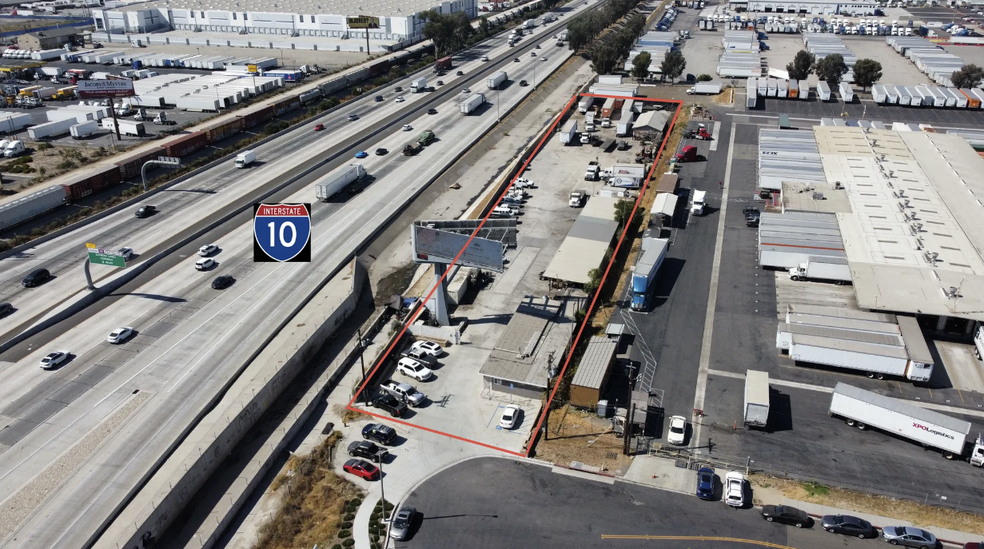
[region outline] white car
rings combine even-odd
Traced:
[[[540,60],[544,62],[548,60],[548,58],[544,56],[543,58],[542,56]]]
[[[426,381],[432,377],[432,371],[420,362],[408,357],[403,357],[398,362],[397,369],[402,374],[420,381]]]
[[[202,257],[207,257],[212,255],[218,250],[218,246],[214,244],[209,244],[201,247],[198,251],[198,255]]]
[[[489,57],[487,56],[483,56],[480,61],[487,62],[489,61]]]
[[[464,88],[461,93],[464,94],[466,94],[470,93],[470,89],[468,88]]]
[[[122,342],[129,338],[133,333],[133,327],[120,327],[115,330],[109,334],[106,341],[113,344],[117,344]]]
[[[525,188],[532,188],[535,184],[531,180],[524,178],[518,178],[514,184],[514,188],[522,189]]]
[[[499,424],[502,429],[512,429],[516,426],[522,410],[517,405],[507,405],[505,408],[501,416]]]
[[[125,261],[129,261],[133,255],[133,249],[128,247],[123,247],[116,252],[123,257]]]
[[[413,127],[409,124],[405,124],[402,128],[403,131],[412,131],[413,129]]]
[[[395,101],[399,103],[404,102],[405,100],[404,96],[399,96],[395,98]]]
[[[417,341],[411,346],[411,350],[417,351],[437,358],[443,354],[443,348],[439,345],[430,341]]]
[[[54,368],[66,361],[69,357],[71,351],[65,350],[61,350],[47,354],[40,362],[40,366],[42,369],[49,370]]]
[[[205,271],[211,268],[215,265],[215,261],[210,258],[198,260],[195,264],[195,269],[201,271]]]
[[[687,420],[682,416],[677,415],[670,418],[669,429],[667,436],[667,441],[672,444],[677,445],[683,445],[685,442],[687,426]]]
[[[724,491],[727,504],[732,507],[739,508],[744,506],[744,479],[740,472],[731,471],[727,473],[725,477],[725,487]]]

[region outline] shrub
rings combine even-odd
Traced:
[[[343,529],[351,529],[353,524],[352,522],[346,521],[344,522],[342,522],[340,526]]]
[[[349,538],[343,541],[342,546],[348,548],[346,547],[351,547],[355,544],[354,539]]]
[[[338,534],[339,539],[340,538],[350,538],[351,536],[351,530],[346,529],[344,530],[340,530]]]
[[[354,513],[350,512],[349,512],[344,515],[343,520],[348,521],[354,521],[355,515]]]
[[[334,544],[332,547],[332,549],[342,549],[342,545],[340,544]]]
[[[711,75],[707,74],[702,74],[697,77],[697,81],[699,82],[703,82],[712,81],[713,79]]]

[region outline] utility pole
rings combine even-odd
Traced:
[[[360,386],[365,383],[366,377],[366,372],[363,355],[366,348],[365,342],[362,336],[361,329],[357,329],[360,350],[359,357],[361,366],[362,376]],[[363,402],[368,404],[369,400],[365,390],[363,390]]]

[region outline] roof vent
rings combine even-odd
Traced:
[[[835,190],[839,190],[844,188],[840,181],[835,181],[834,184],[834,188]]]
[[[814,192],[812,195],[813,200],[825,200],[823,193],[819,192]]]

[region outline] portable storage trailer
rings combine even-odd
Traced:
[[[898,104],[906,106],[912,105],[911,104],[912,97],[908,87],[902,86],[897,86],[896,89],[898,93]]]
[[[975,95],[971,89],[959,89],[958,92],[965,97],[967,108],[972,109],[979,109],[981,104],[980,99]]]
[[[758,95],[764,97],[768,95],[768,85],[769,79],[765,78],[758,78],[757,82],[758,90]]]
[[[895,86],[891,85],[883,85],[886,95],[886,104],[897,104],[899,101],[899,95],[897,90]]]
[[[746,375],[744,393],[744,427],[749,428],[753,427],[762,428],[767,426],[770,406],[769,383],[769,377],[767,372],[761,371],[747,370]]]
[[[799,88],[799,99],[806,100],[810,98],[810,88],[809,84],[807,80],[800,80],[798,88]]]
[[[776,97],[778,90],[778,80],[771,78],[767,79],[767,93],[768,97]]]
[[[749,109],[755,108],[757,104],[757,83],[755,78],[749,78],[746,87],[746,108]]]
[[[788,98],[798,98],[799,89],[798,88],[798,80],[788,80]]]
[[[839,90],[841,97],[845,103],[849,103],[853,102],[854,95],[853,90],[850,84],[846,82],[841,82],[839,85]]]
[[[872,86],[872,96],[875,103],[880,104],[887,104],[888,97],[884,87],[880,85]]]
[[[818,95],[821,101],[830,101],[831,92],[829,86],[826,82],[820,81],[817,86]]]
[[[788,84],[786,80],[777,80],[777,98],[784,98],[788,97]]]

